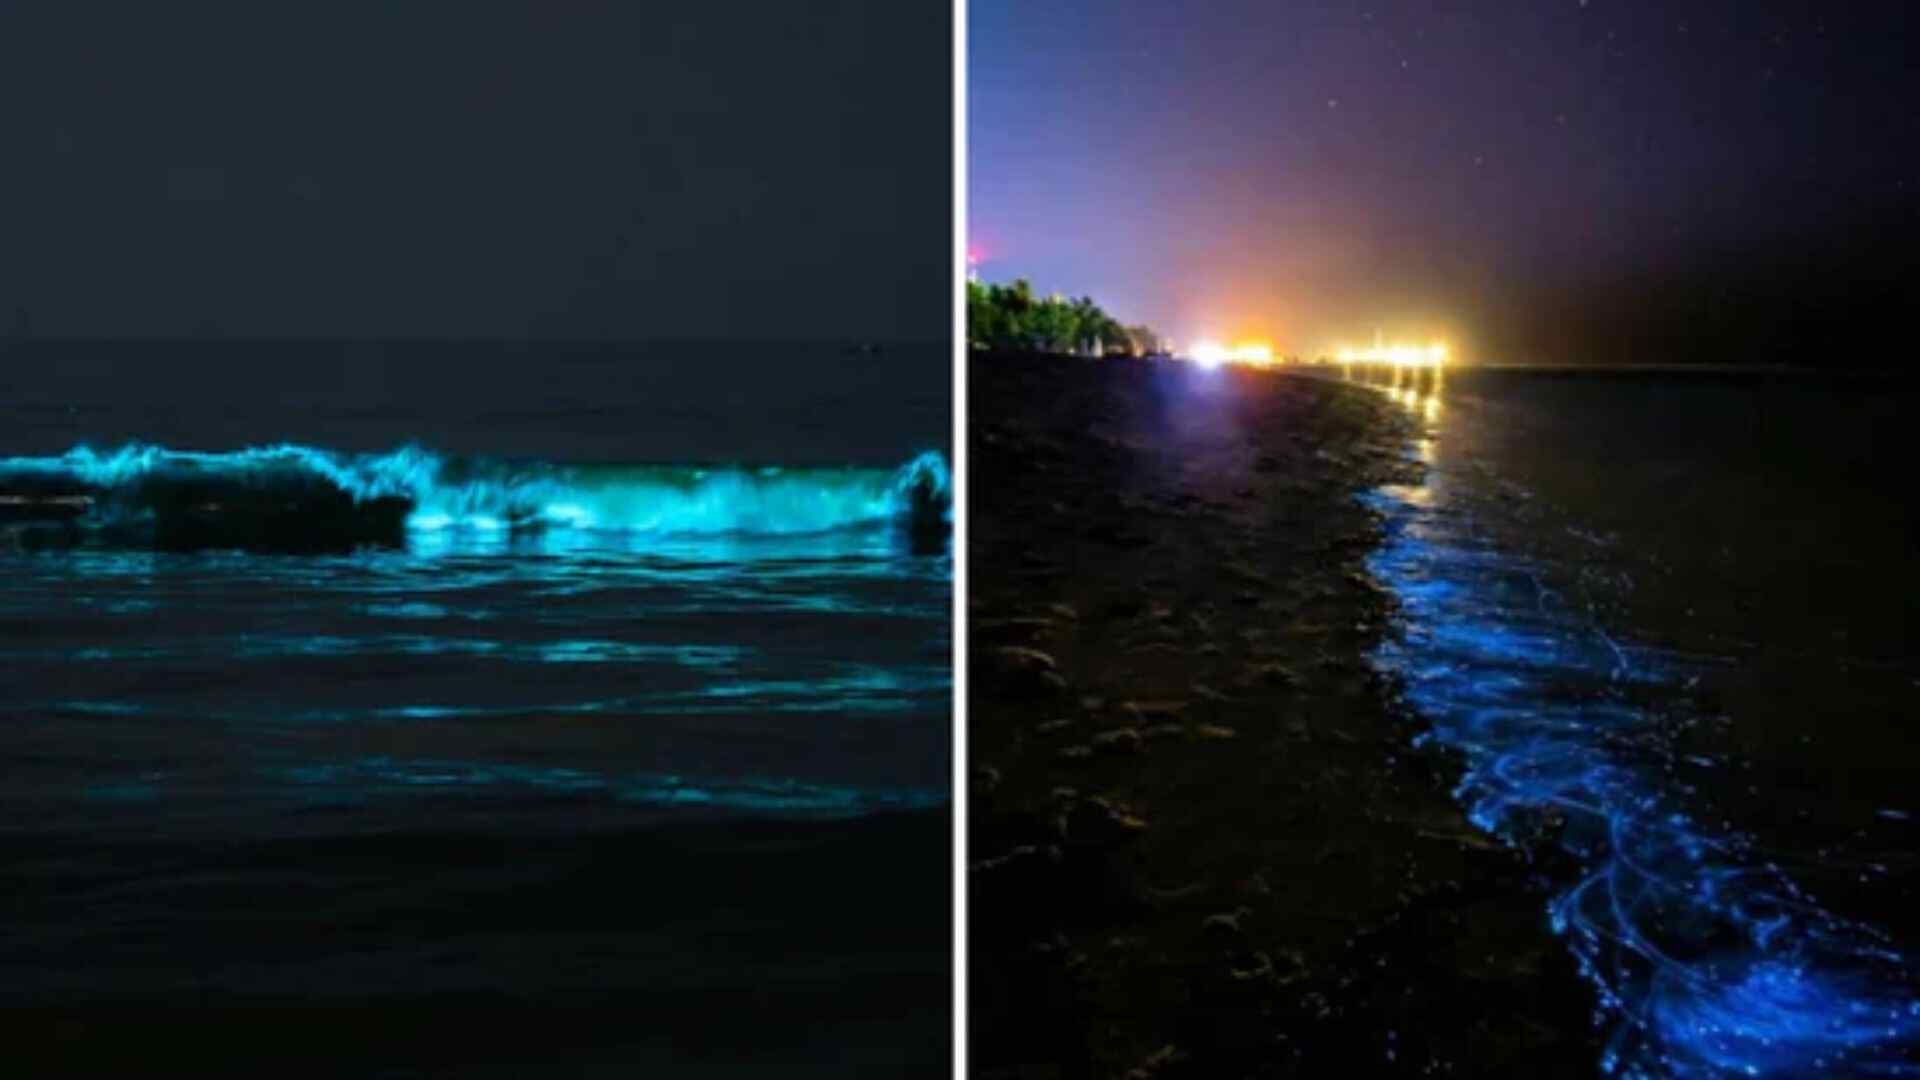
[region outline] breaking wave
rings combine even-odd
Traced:
[[[950,475],[943,455],[929,450],[899,468],[763,467],[629,464],[565,464],[448,457],[414,446],[379,454],[353,454],[293,444],[221,452],[197,452],[133,443],[103,452],[82,445],[59,456],[0,458],[0,519],[24,542],[57,543],[101,539],[176,548],[223,547],[276,550],[327,550],[366,544],[401,544],[411,532],[454,530],[505,532],[568,529],[660,536],[793,535],[892,525],[922,551],[944,544],[951,520]]]

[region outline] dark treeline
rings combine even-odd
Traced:
[[[1035,297],[1027,280],[1019,279],[1007,285],[968,281],[967,335],[970,348],[1000,351],[1029,351],[1094,355],[1150,355],[1164,351],[1158,337],[1146,326],[1125,326],[1101,309],[1091,298]]]

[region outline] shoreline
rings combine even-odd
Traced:
[[[972,1056],[978,1077],[1419,1074],[1443,1065],[1473,1076],[1591,1075],[1601,1056],[1589,992],[1547,927],[1544,896],[1519,858],[1470,826],[1450,796],[1455,764],[1409,745],[1420,726],[1366,659],[1392,621],[1394,604],[1365,571],[1383,522],[1356,497],[1373,486],[1410,479],[1405,411],[1366,389],[1282,371],[1214,370],[1162,362],[974,354],[970,359],[971,733]]]

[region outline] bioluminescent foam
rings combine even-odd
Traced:
[[[82,446],[58,456],[0,458],[0,521],[52,524],[86,535],[147,536],[164,546],[317,548],[400,542],[406,534],[450,530],[484,533],[538,530],[586,530],[635,536],[799,535],[896,522],[919,540],[943,535],[950,516],[950,481],[944,457],[930,450],[897,469],[545,463],[450,458],[411,446],[385,454],[353,454],[287,444],[225,452],[198,452],[135,444],[104,452]]]
[[[1615,1028],[1602,1068],[1611,1074],[1633,1077],[1920,1075],[1913,1053],[1920,1030],[1920,1002],[1905,959],[1879,932],[1830,913],[1801,891],[1746,838],[1697,821],[1657,768],[1659,735],[1628,693],[1637,684],[1657,684],[1667,676],[1542,587],[1539,569],[1474,537],[1462,507],[1441,506],[1426,492],[1388,488],[1369,498],[1388,518],[1388,539],[1371,560],[1371,570],[1400,600],[1403,622],[1374,660],[1402,683],[1409,702],[1432,725],[1424,737],[1462,753],[1465,771],[1456,793],[1476,824],[1528,852],[1555,842],[1581,869],[1550,905],[1551,920],[1598,991],[1602,1017]]]

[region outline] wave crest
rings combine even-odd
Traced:
[[[141,539],[163,546],[322,549],[373,543],[402,543],[408,531],[580,529],[663,536],[792,535],[896,523],[921,548],[944,540],[950,523],[951,478],[943,455],[930,450],[897,469],[514,462],[448,457],[412,445],[381,454],[353,454],[293,444],[220,452],[176,450],[144,443],[102,451],[81,445],[59,456],[0,458],[0,520],[48,528],[57,535]]]

